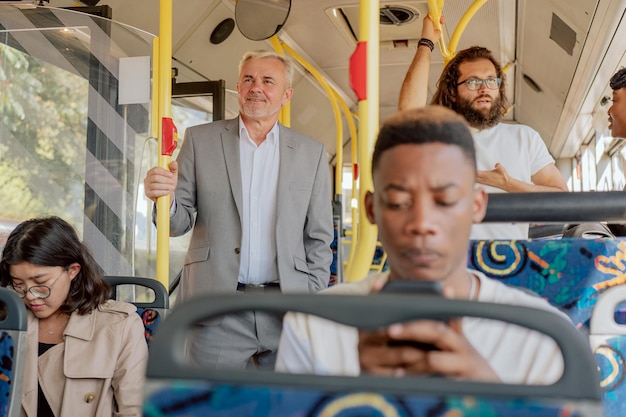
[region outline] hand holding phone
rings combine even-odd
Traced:
[[[439,296],[443,296],[443,292],[441,283],[436,281],[419,281],[407,279],[392,279],[387,282],[381,290],[381,293],[400,294],[404,294],[408,295],[413,294],[421,294]],[[389,340],[387,345],[392,347],[399,346],[406,346],[425,351],[439,350],[435,345],[428,343],[411,340]]]

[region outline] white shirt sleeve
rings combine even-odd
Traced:
[[[174,214],[176,210],[177,206],[176,200],[175,196],[174,196],[170,209],[170,216],[171,218]]]
[[[284,318],[283,323],[283,329],[279,343],[275,368],[277,372],[298,373],[305,373],[314,374],[313,355],[310,343],[310,338],[299,336],[296,323],[306,319],[303,314],[293,313],[287,313]]]
[[[549,152],[545,143],[539,134],[539,133],[531,129],[527,129],[529,130],[528,140],[530,164],[530,175],[533,175],[546,166],[555,162]]]

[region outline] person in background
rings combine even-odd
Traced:
[[[332,257],[330,245],[333,239],[330,178],[326,151],[322,144],[278,123],[279,110],[292,98],[293,64],[274,52],[255,51],[244,54],[240,64],[237,87],[240,111],[239,118],[204,124],[187,129],[180,153],[168,170],[156,167],[149,170],[144,181],[146,196],[154,201],[160,196],[171,195],[170,235],[179,236],[193,229],[176,302],[184,302],[191,297],[204,294],[259,293],[270,291],[312,293],[328,286]],[[195,361],[211,368],[237,368],[256,367],[273,370],[282,323],[282,315],[251,311],[227,316],[201,326],[190,347],[190,354]]]
[[[609,84],[613,91],[612,104],[608,110],[608,119],[612,137],[617,137],[626,138],[626,68],[622,68],[612,76]],[[626,235],[626,231],[623,225],[614,224],[610,226],[616,230],[617,235],[622,236]],[[626,185],[623,190],[626,191]]]
[[[447,63],[440,77],[431,104],[443,105],[462,115],[470,125],[476,148],[478,171],[476,181],[490,193],[506,192],[568,191],[567,186],[544,142],[536,131],[526,125],[501,123],[508,108],[505,86],[505,75],[500,64],[486,48],[474,46],[460,51]],[[415,56],[404,79],[399,98],[399,110],[426,105],[431,54],[441,35],[427,15],[423,22],[422,33]],[[528,223],[511,224],[489,223],[474,226],[471,239],[528,239]]]
[[[88,248],[81,242],[72,226],[58,217],[46,217],[28,220],[18,225],[10,234],[3,250],[0,265],[0,281],[2,286],[13,290],[22,298],[28,311],[27,343],[23,385],[22,416],[35,417],[86,417],[141,416],[145,375],[148,353],[143,324],[133,304],[110,300],[111,288],[98,271],[98,267]]]
[[[320,293],[364,295],[379,291],[389,280],[410,280],[441,283],[446,297],[532,307],[549,311],[568,319],[545,300],[487,277],[465,267],[472,223],[481,222],[486,210],[487,196],[483,189],[475,186],[476,170],[475,149],[467,124],[461,116],[441,106],[428,106],[397,113],[386,121],[380,131],[372,159],[372,174],[374,190],[366,194],[364,207],[370,222],[377,225],[381,244],[388,255],[389,271],[368,276],[360,281],[336,285]],[[562,375],[563,363],[559,349],[552,339],[537,332],[510,324],[469,317],[445,322],[422,320],[394,325],[378,331],[363,331],[306,314],[288,313],[285,317],[276,369],[281,372],[356,375],[365,372],[384,375],[437,374],[462,379],[513,383],[544,384],[555,382]],[[394,345],[394,341],[407,341],[434,345],[434,350],[424,350],[404,344]]]
[[[613,95],[612,104],[608,110],[609,128],[613,137],[626,138],[626,68],[621,68],[618,72],[614,74],[610,80],[610,86],[613,91]]]

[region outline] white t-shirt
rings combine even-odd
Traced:
[[[559,348],[552,339],[536,331],[502,322],[470,317],[462,319],[462,329],[464,334],[477,351],[487,360],[493,370],[503,382],[510,383],[539,384],[551,384],[559,379],[563,370],[563,360]],[[357,376],[361,372],[358,357],[358,333],[356,328],[340,324],[321,318],[300,313],[288,313],[284,319],[276,366],[278,372]],[[480,279],[480,289],[477,301],[532,307],[549,311],[567,318],[565,314],[559,311],[541,298],[491,279],[476,271],[468,271]],[[321,292],[323,294],[336,294],[365,295],[370,293],[372,285],[381,276],[377,273],[357,282],[337,285]]]
[[[527,183],[532,183],[531,176],[549,164],[554,163],[554,159],[550,155],[544,142],[538,133],[533,129],[525,125],[500,123],[494,127],[480,131],[472,129],[476,151],[477,165],[478,170],[493,170],[496,163],[500,163],[507,171],[510,177]],[[472,228],[471,239],[528,239],[528,223],[485,223],[476,225]],[[489,193],[501,193],[506,191],[493,187],[481,185]]]

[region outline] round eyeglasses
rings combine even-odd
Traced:
[[[458,85],[465,84],[467,89],[471,91],[475,91],[480,89],[484,83],[486,87],[492,90],[498,89],[501,83],[501,78],[490,78],[484,79],[472,78],[467,79],[461,82],[457,83],[457,87]]]
[[[51,294],[52,287],[55,285],[61,275],[65,270],[57,276],[53,283],[49,286],[45,285],[34,285],[26,289],[22,287],[16,286],[10,283],[9,287],[21,298],[24,298],[28,292],[35,297],[40,299],[44,299],[48,298]]]

